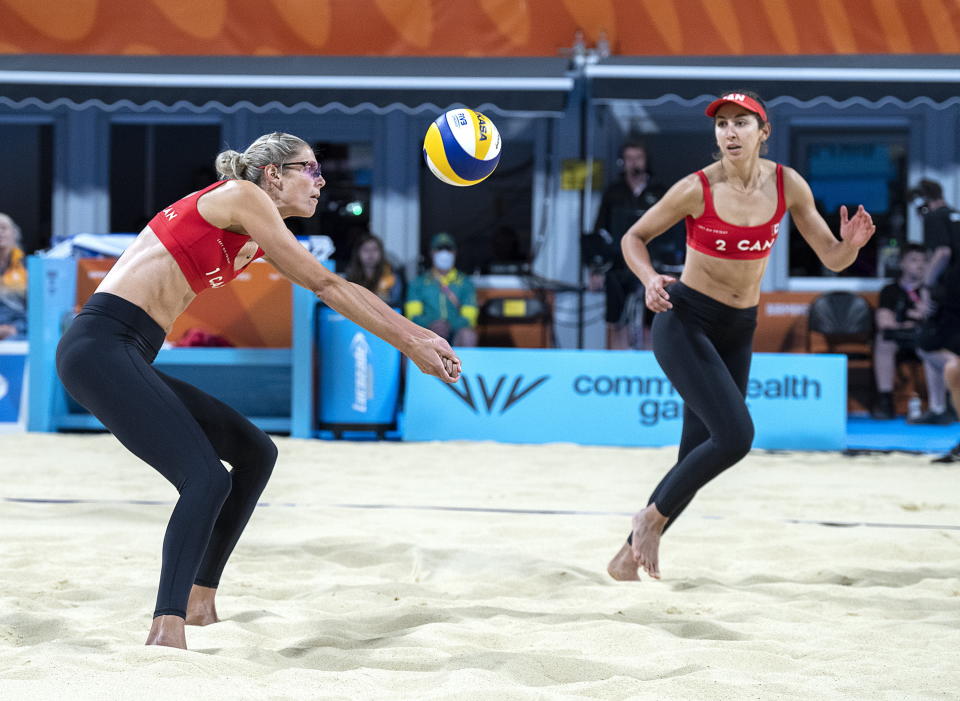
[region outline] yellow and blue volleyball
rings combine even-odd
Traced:
[[[498,130],[490,119],[481,113],[465,108],[451,109],[439,117],[429,126],[424,140],[423,149],[424,158],[431,172],[443,182],[457,186],[470,186],[481,182],[493,172],[499,162],[501,151],[501,140]]]

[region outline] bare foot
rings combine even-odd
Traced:
[[[658,554],[660,538],[668,518],[659,512],[655,504],[650,504],[635,515],[632,520],[633,529],[632,538],[632,553],[640,567],[652,578],[659,579],[660,575],[658,563]]]
[[[630,544],[625,542],[620,550],[608,564],[607,571],[613,579],[620,581],[639,581],[638,570],[639,564],[633,554]]]
[[[185,638],[184,619],[175,615],[162,615],[154,618],[147,640],[145,645],[155,645],[172,647],[187,650]]]
[[[193,584],[188,601],[186,623],[188,625],[203,626],[218,622],[220,622],[216,611],[215,602],[216,589]]]

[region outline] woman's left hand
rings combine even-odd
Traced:
[[[840,209],[840,236],[844,242],[859,249],[865,245],[876,231],[871,215],[860,205],[854,216],[848,219],[848,211],[844,204]]]
[[[461,373],[461,361],[451,348],[446,340],[434,334],[416,338],[409,349],[404,352],[423,373],[437,377],[447,383],[453,383],[457,381]]]

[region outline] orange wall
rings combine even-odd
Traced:
[[[184,313],[177,319],[168,335],[168,341],[175,343],[189,328],[197,328],[223,336],[237,347],[289,348],[291,344],[292,292],[291,283],[266,262],[255,261],[231,283],[221,288],[206,291],[196,297]],[[116,259],[79,259],[77,275],[77,308],[82,307]]]
[[[822,293],[816,292],[763,292],[761,296],[758,312],[758,325],[754,340],[754,352],[807,352],[807,317],[809,304]],[[875,310],[878,300],[878,293],[862,293]],[[818,347],[815,338],[814,343],[810,350],[814,352],[824,352],[824,348]]]
[[[202,0],[0,0],[0,53],[228,55],[549,56],[557,56],[560,49],[571,46],[575,30],[582,29],[590,46],[604,30],[616,55],[679,55],[917,53],[960,53],[960,0]]]

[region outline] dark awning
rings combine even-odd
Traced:
[[[906,101],[918,98],[943,101],[960,96],[960,59],[951,55],[841,55],[834,56],[664,57],[612,57],[586,67],[586,74],[590,79],[590,96],[597,99],[651,99],[670,94],[689,99],[737,88],[754,89],[766,100],[788,97],[801,101],[824,97],[840,100],[857,97],[872,101],[891,97]]]
[[[105,106],[126,102],[138,106],[151,103],[170,107],[183,102],[231,109],[236,106],[330,107],[350,111],[370,110],[383,113],[397,108],[408,112],[435,111],[458,104],[501,113],[540,113],[557,115],[563,111],[574,81],[566,75],[568,60],[560,58],[442,58],[322,57],[232,57],[4,55],[0,58],[0,100],[9,105],[32,99],[45,106],[54,103],[81,106],[97,100]]]

